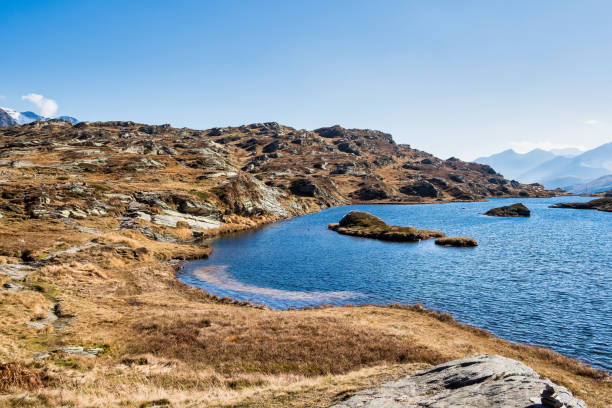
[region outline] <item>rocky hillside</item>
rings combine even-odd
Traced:
[[[197,235],[207,230],[217,230],[227,225],[250,226],[253,221],[270,221],[350,202],[407,203],[482,199],[486,197],[545,196],[552,194],[537,184],[526,185],[505,179],[489,166],[454,159],[442,160],[427,153],[394,143],[391,135],[371,130],[346,129],[337,126],[310,131],[293,129],[274,122],[205,130],[179,129],[167,125],[153,126],[127,122],[83,122],[75,125],[62,119],[0,128],[0,182],[2,189],[0,213],[6,217],[82,220],[95,224],[110,217],[114,228],[136,228],[149,237],[160,240],[173,238],[166,228],[187,227]]]
[[[523,185],[503,179],[489,167],[455,160],[441,160],[406,146],[396,145],[389,135],[374,131],[334,128],[301,131],[271,123],[202,131],[122,122],[72,124],[61,119],[0,128],[0,380],[0,406],[71,407],[190,407],[194,406],[327,407],[364,388],[376,387],[384,380],[395,380],[421,369],[475,353],[495,353],[522,361],[596,408],[611,407],[608,374],[547,350],[508,343],[486,332],[455,322],[450,315],[429,311],[420,306],[347,307],[276,311],[210,295],[175,278],[182,259],[206,258],[212,249],[201,238],[353,201],[410,203],[478,199],[488,196],[531,196],[551,194],[536,185]]]

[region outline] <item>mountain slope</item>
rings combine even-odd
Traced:
[[[12,126],[17,125],[17,123],[15,119],[5,111],[1,108],[0,109],[0,127],[3,126]]]
[[[60,116],[56,118],[68,121],[72,123],[72,124],[76,124],[80,121],[79,120],[73,117],[69,116]]]
[[[612,173],[607,175],[603,176],[585,183],[570,185],[564,188],[568,191],[578,194],[581,194],[588,193],[586,194],[603,192],[612,189]]]
[[[561,148],[559,149],[553,149],[547,150],[551,153],[552,153],[557,156],[574,157],[579,155],[583,153],[583,151],[576,148]]]
[[[489,165],[506,177],[512,179],[516,179],[527,170],[534,168],[547,161],[557,157],[553,153],[540,149],[536,149],[524,154],[520,154],[511,149],[509,149],[500,153],[485,157],[476,158],[475,162]]]
[[[540,185],[526,185],[504,179],[489,166],[455,159],[441,160],[428,153],[395,143],[389,134],[373,130],[347,129],[337,126],[307,131],[286,127],[274,122],[206,130],[178,129],[166,125],[152,126],[127,122],[82,122],[76,125],[63,120],[36,122],[17,127],[0,128],[0,168],[15,169],[15,184],[2,185],[4,196],[10,198],[9,190],[15,190],[15,194],[40,194],[40,188],[24,182],[23,174],[45,174],[44,189],[59,189],[57,197],[74,197],[72,193],[59,191],[66,188],[66,183],[56,181],[55,177],[93,181],[102,178],[114,184],[111,192],[108,186],[93,191],[86,199],[67,202],[42,200],[35,210],[25,205],[20,216],[53,217],[72,211],[96,214],[95,204],[110,201],[102,192],[133,195],[143,205],[138,212],[130,211],[124,202],[106,203],[128,218],[146,213],[151,222],[164,222],[158,211],[175,211],[165,215],[175,217],[182,211],[194,214],[214,214],[213,220],[183,220],[203,228],[226,222],[231,215],[243,217],[266,217],[271,220],[308,213],[319,209],[351,202],[411,203],[477,200],[489,197],[528,197],[553,195]],[[188,205],[182,197],[193,195],[194,191],[206,199]],[[170,184],[178,191],[167,191]]]
[[[40,120],[49,120],[53,118],[44,117],[33,112],[29,111],[23,112],[19,112],[13,109],[9,108],[0,107],[0,126],[8,126],[21,125],[33,122]],[[68,116],[61,116],[56,119],[63,119],[75,124],[79,122],[76,118]]]
[[[34,113],[30,111],[24,112],[18,112],[13,109],[1,107],[0,110],[9,116],[14,120],[14,124],[18,125],[22,125],[28,123],[39,120],[44,120],[48,119]]]
[[[607,143],[573,158],[565,157],[556,157],[530,170],[519,176],[520,180],[526,182],[539,182],[543,184],[548,188],[556,188],[587,181],[612,173],[612,143]]]

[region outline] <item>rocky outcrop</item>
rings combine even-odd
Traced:
[[[485,211],[485,215],[491,216],[504,217],[528,217],[532,214],[529,209],[521,203],[517,203],[509,206],[504,206],[491,209],[486,212]]]
[[[259,180],[254,177],[244,176],[239,176],[230,179],[212,190],[227,207],[228,214],[232,213],[244,216],[258,216],[267,215],[275,217],[286,217],[292,213],[282,206],[280,199],[285,194],[277,188],[267,186]]]
[[[481,354],[449,362],[422,371],[398,381],[387,383],[378,388],[365,390],[333,406],[335,408],[376,408],[380,407],[391,408],[416,407],[445,408],[450,407],[461,408],[476,407],[499,408],[586,408],[586,404],[572,395],[570,391],[542,377],[529,367],[517,361],[496,355]]]
[[[410,196],[414,196],[434,198],[441,196],[441,192],[435,185],[428,181],[423,180],[415,183],[405,185],[399,188],[399,191],[404,194]]]
[[[333,181],[321,179],[315,180],[308,178],[299,178],[291,181],[289,188],[290,192],[296,196],[316,198],[319,203],[325,206],[330,206],[339,204],[344,202]]]
[[[394,226],[388,225],[381,219],[369,213],[357,211],[351,211],[341,219],[339,223],[328,224],[328,228],[341,234],[366,238],[370,238],[388,241],[403,242],[417,242],[421,240],[438,237],[444,237],[444,233],[438,231],[419,229],[408,226]]]
[[[436,245],[444,246],[457,247],[476,247],[478,244],[474,238],[458,236],[452,237],[444,237],[436,239],[435,242]]]
[[[561,203],[555,204],[550,206],[550,208],[561,208],[584,209],[594,209],[599,211],[608,212],[612,212],[612,197],[606,197],[601,198],[582,203]]]
[[[393,194],[393,191],[385,183],[379,182],[366,185],[355,191],[350,194],[350,197],[355,199],[364,201],[377,200],[382,200],[390,198]]]

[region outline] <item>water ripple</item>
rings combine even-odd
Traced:
[[[433,205],[369,205],[340,207],[274,224],[259,231],[216,241],[210,260],[187,262],[178,278],[215,294],[264,304],[280,309],[328,303],[423,303],[428,307],[453,314],[458,320],[481,327],[509,340],[549,347],[565,354],[585,360],[601,368],[612,370],[612,214],[585,210],[549,209],[550,204],[563,201],[585,201],[589,198],[563,197],[551,199],[521,199],[533,212],[527,220],[490,217],[481,215],[489,208],[513,203],[519,200],[501,199],[478,203],[457,203]],[[445,248],[434,245],[431,240],[413,244],[385,242],[341,235],[326,229],[328,223],[337,221],[352,208],[368,211],[390,223],[444,231],[449,235],[467,235],[478,239],[479,246],[471,249]]]

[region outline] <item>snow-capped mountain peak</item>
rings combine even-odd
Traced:
[[[1,107],[0,109],[4,111],[11,119],[13,119],[16,125],[20,125],[32,122],[38,120],[45,120],[48,118],[45,118],[32,112],[18,112],[13,109],[9,108]]]
[[[29,111],[23,112],[19,112],[15,110],[10,108],[0,107],[0,126],[8,126],[21,125],[29,123],[40,120],[49,120],[53,118],[44,117],[33,112]],[[67,120],[73,123],[78,123],[78,120],[72,117],[66,116],[62,116],[58,118]]]

